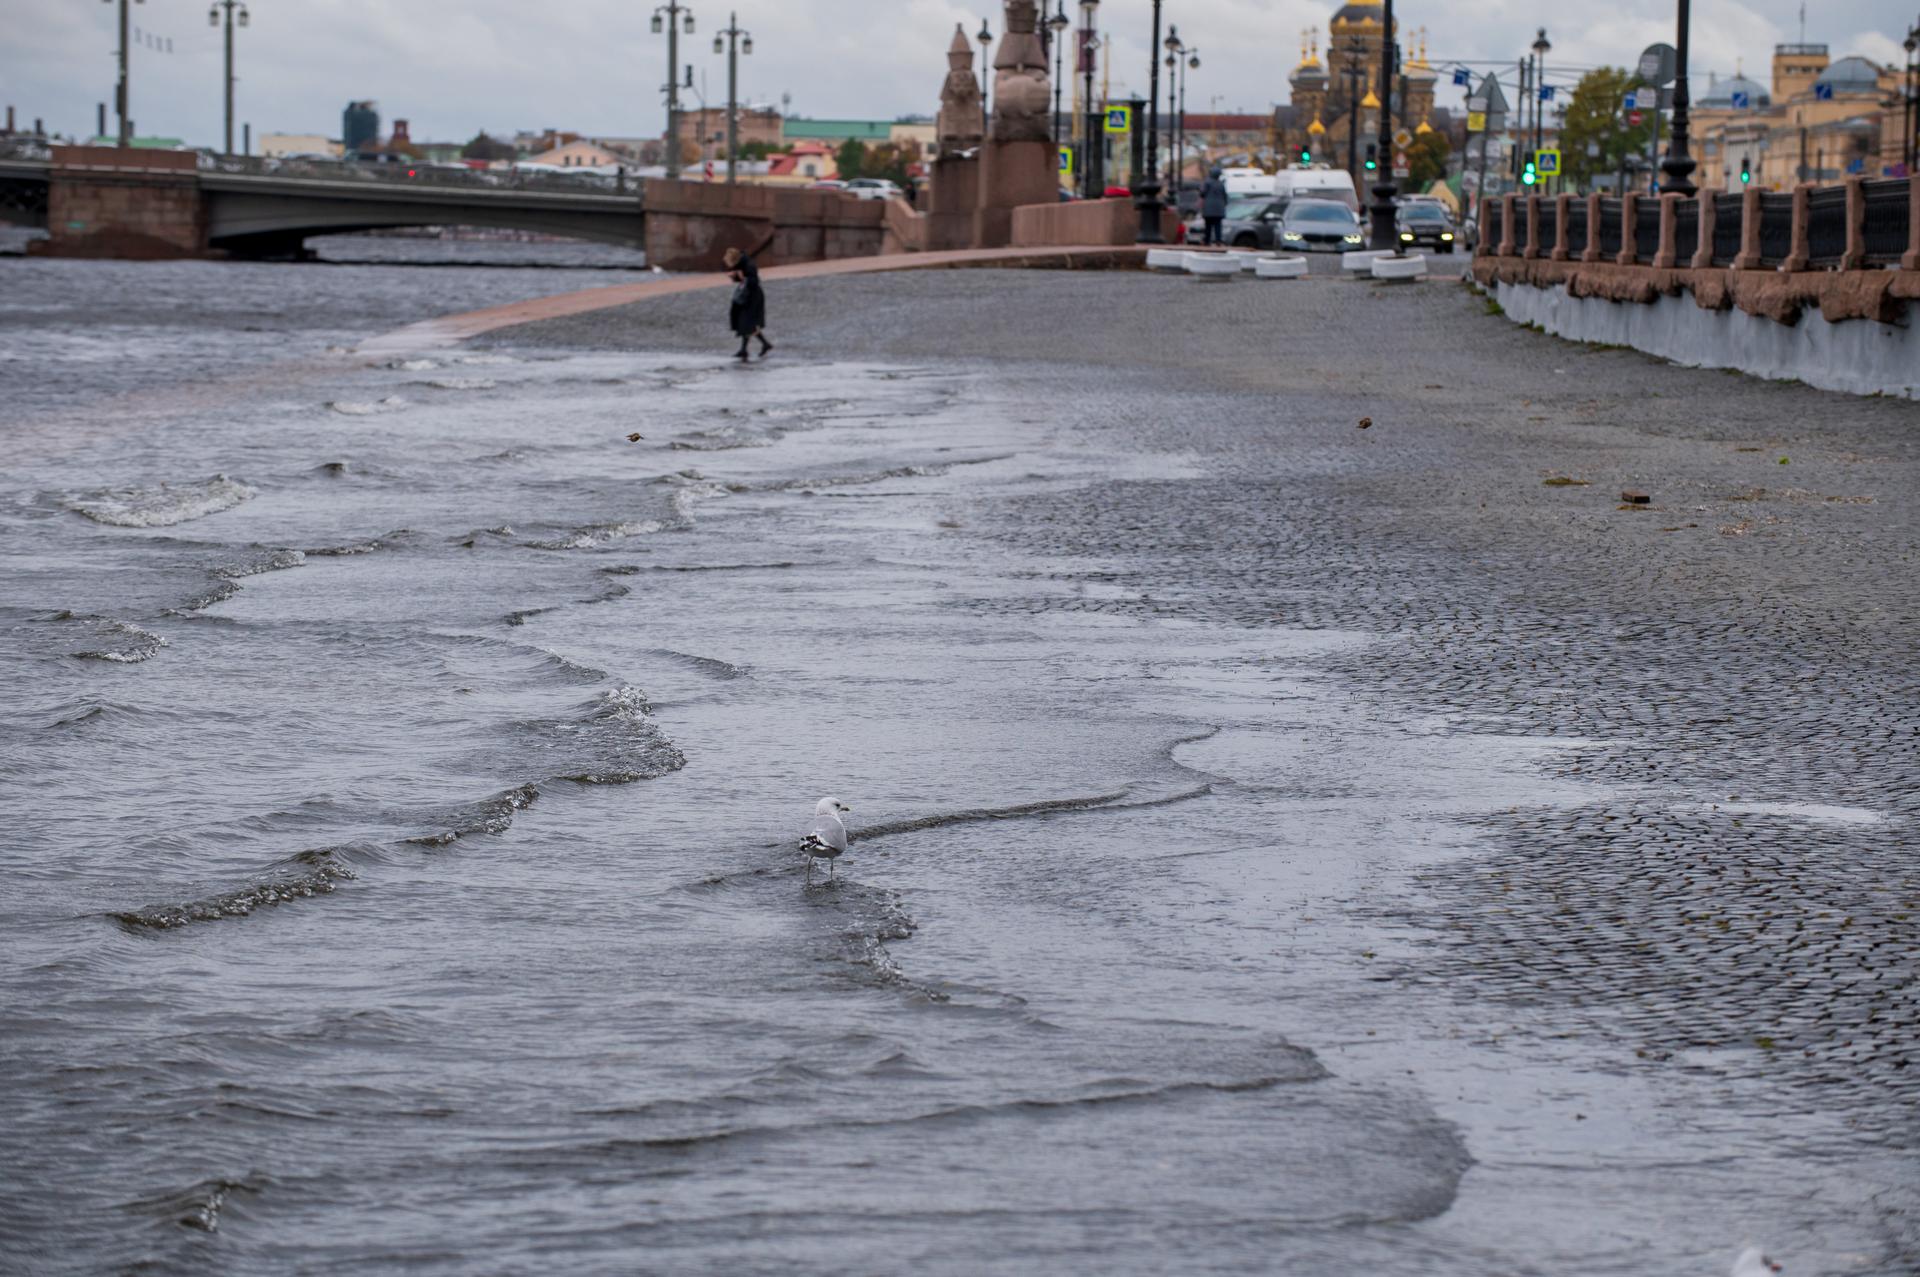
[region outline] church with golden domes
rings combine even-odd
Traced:
[[[1382,0],[1355,0],[1338,8],[1329,21],[1324,61],[1317,29],[1303,34],[1301,63],[1292,73],[1290,123],[1282,139],[1288,160],[1296,160],[1302,150],[1310,151],[1314,162],[1347,169],[1351,153],[1356,169],[1364,160],[1367,144],[1378,140],[1382,102],[1379,85],[1383,41],[1388,37]],[[1437,74],[1427,62],[1425,30],[1416,33],[1417,49],[1401,45],[1402,60],[1394,78],[1389,133],[1402,127],[1415,134],[1430,132]]]

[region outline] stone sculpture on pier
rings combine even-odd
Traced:
[[[936,121],[936,152],[939,159],[973,154],[983,142],[985,131],[984,109],[979,83],[974,74],[971,44],[961,25],[956,24],[956,31],[948,52],[949,69],[941,94],[941,103]]]
[[[1034,0],[1007,0],[1004,17],[1005,31],[994,60],[995,75],[993,103],[992,139],[997,142],[1052,142],[1052,124],[1046,48],[1037,30],[1037,12]]]

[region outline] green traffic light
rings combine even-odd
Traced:
[[[1364,166],[1366,170],[1371,171],[1377,169],[1377,160],[1369,159],[1364,162]]]

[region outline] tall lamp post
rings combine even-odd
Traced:
[[[1188,46],[1186,50],[1187,58],[1180,71],[1180,84],[1177,119],[1178,125],[1178,149],[1183,167],[1186,154],[1187,140],[1185,109],[1188,75],[1189,70],[1199,68],[1201,64],[1196,47]],[[1215,127],[1218,128],[1218,119],[1215,115]],[[1216,142],[1219,135],[1216,131]]]
[[[728,57],[728,109],[726,138],[727,150],[726,183],[735,184],[738,149],[738,104],[737,85],[738,59],[741,54],[751,55],[753,46],[751,34],[737,26],[737,13],[729,13],[729,26],[716,33],[713,46],[715,54],[726,53]]]
[[[1062,103],[1062,75],[1065,35],[1072,25],[1064,12],[1064,0],[1057,0],[1056,13],[1046,21],[1046,25],[1053,46],[1054,64],[1054,107],[1052,137],[1057,154],[1061,143]]]
[[[1907,57],[1903,111],[1904,130],[1902,144],[1902,157],[1908,173],[1912,174],[1916,161],[1915,135],[1920,122],[1915,113],[1920,110],[1920,103],[1916,103],[1916,51],[1920,49],[1920,27],[1911,28],[1903,44]]]
[[[1690,0],[1679,0],[1676,51],[1676,78],[1674,83],[1670,143],[1667,155],[1660,165],[1667,178],[1660,189],[1688,196],[1695,194],[1696,188],[1692,178],[1696,165],[1689,152],[1690,97],[1688,75],[1690,18]]]
[[[1148,101],[1148,129],[1144,173],[1136,177],[1134,189],[1135,203],[1139,216],[1137,242],[1153,244],[1162,243],[1160,187],[1157,164],[1158,128],[1159,48],[1161,44],[1162,0],[1153,0],[1152,36],[1149,46],[1150,91]]]
[[[1381,107],[1377,140],[1380,180],[1373,188],[1371,247],[1375,250],[1389,252],[1397,251],[1395,196],[1398,190],[1393,178],[1392,124],[1394,80],[1397,49],[1392,0],[1384,0],[1380,86]]]
[[[1533,150],[1538,151],[1543,145],[1543,122],[1545,94],[1544,77],[1544,56],[1552,48],[1544,27],[1538,29],[1536,41],[1531,46],[1534,60],[1532,82],[1534,89],[1532,107],[1534,117],[1533,140]]]
[[[986,124],[989,137],[991,132],[990,97],[990,87],[992,75],[992,64],[989,56],[990,48],[993,37],[987,19],[983,17],[981,27],[976,37],[981,47],[982,67],[982,92],[983,120]]]
[[[116,109],[118,121],[117,145],[123,148],[132,146],[132,124],[129,118],[130,104],[129,71],[130,24],[129,9],[130,0],[118,0],[118,80],[116,90]],[[144,0],[131,0],[132,3],[144,3]],[[103,0],[113,4],[116,0]]]
[[[225,155],[233,155],[234,115],[234,31],[236,23],[243,28],[249,25],[250,15],[242,0],[216,0],[209,12],[209,24],[216,27],[221,25],[223,8],[225,12],[225,72],[224,93]]]
[[[1083,79],[1083,109],[1081,113],[1082,153],[1079,158],[1082,177],[1082,197],[1094,198],[1093,181],[1094,166],[1091,157],[1096,146],[1104,146],[1103,136],[1095,130],[1094,121],[1096,113],[1093,96],[1093,83],[1098,51],[1100,44],[1095,24],[1099,0],[1079,0],[1082,23],[1080,42],[1080,67]]]
[[[1357,186],[1360,181],[1357,141],[1361,127],[1359,84],[1365,73],[1364,65],[1357,51],[1349,50],[1342,72],[1347,82],[1348,127],[1349,137],[1348,174],[1350,178]]]
[[[694,34],[695,20],[690,8],[678,0],[669,0],[668,4],[656,8],[651,18],[651,31],[657,35],[664,31],[668,38],[668,77],[666,82],[667,112],[666,174],[669,179],[678,178],[681,169],[679,127],[679,90],[678,37],[680,33]]]

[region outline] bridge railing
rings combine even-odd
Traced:
[[[1682,199],[1635,194],[1626,197],[1574,198],[1511,197],[1486,203],[1486,222],[1476,249],[1477,256],[1580,259],[1639,264],[1801,271],[1872,269],[1920,270],[1920,174],[1896,179],[1850,179],[1838,185],[1805,185],[1793,191],[1708,192]]]
[[[202,156],[200,168],[203,173],[416,186],[422,185],[477,190],[500,189],[579,193],[638,194],[639,181],[596,173],[574,173],[510,169],[476,169],[460,165],[344,161],[302,157],[277,158]]]

